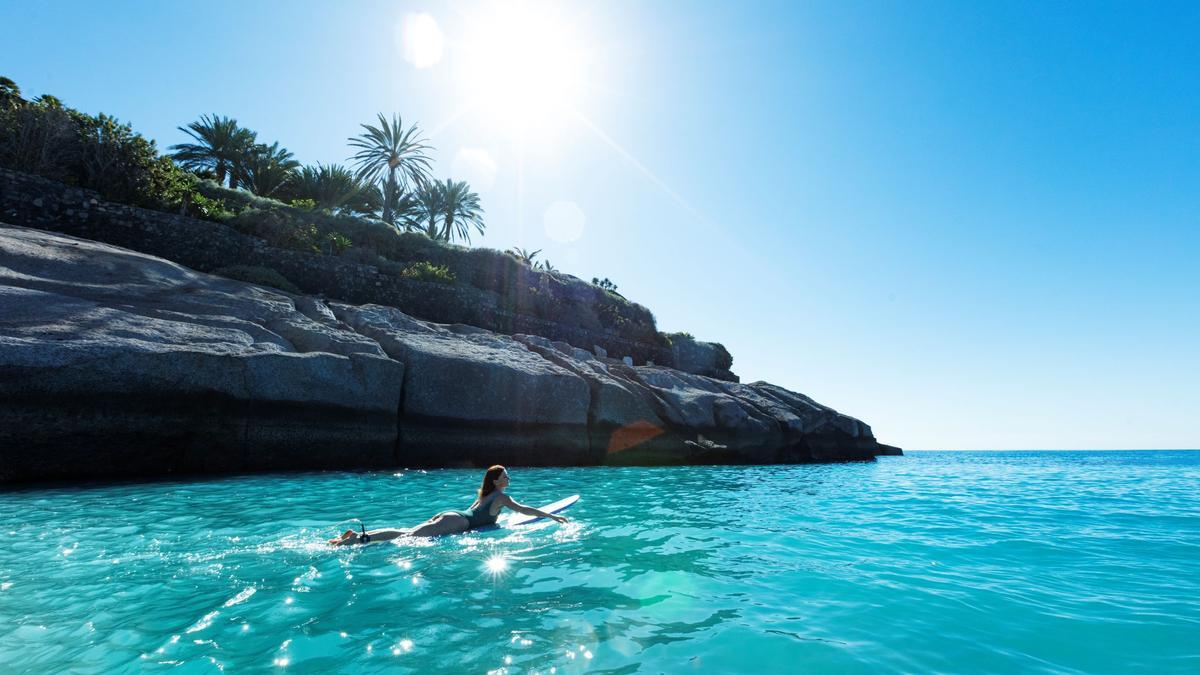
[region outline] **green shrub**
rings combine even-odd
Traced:
[[[318,229],[314,224],[291,229],[287,234],[283,244],[284,247],[299,251],[321,253],[320,236]]]
[[[352,243],[350,239],[344,235],[338,232],[328,234],[326,238],[332,251],[336,255],[340,255],[345,251],[351,247]]]
[[[197,192],[191,196],[191,205],[188,209],[189,215],[198,216],[205,219],[221,222],[226,222],[233,218],[234,214],[226,208],[223,199],[211,199]]]
[[[226,195],[226,204],[240,203],[248,206],[229,222],[240,231],[263,238],[271,245],[315,252],[336,253],[338,248],[330,246],[331,236],[344,236],[352,242],[355,256],[369,256],[363,262],[377,266],[381,273],[444,283],[461,281],[481,290],[498,294],[499,306],[506,310],[594,330],[607,328],[629,338],[653,344],[665,344],[657,331],[653,315],[645,308],[618,295],[565,274],[551,274],[531,269],[512,256],[500,251],[482,248],[471,249],[435,240],[417,232],[401,232],[379,221],[302,209],[204,182],[203,187],[211,196]],[[536,295],[527,291],[531,287],[539,289]],[[382,259],[368,259],[372,253]]]
[[[269,286],[294,294],[302,294],[301,290],[280,273],[273,269],[259,266],[235,265],[214,270],[213,274],[258,285]]]
[[[208,199],[221,201],[227,209],[236,215],[248,210],[255,209],[265,210],[285,206],[282,202],[258,196],[246,190],[229,188],[209,179],[197,181],[196,190]]]
[[[321,231],[314,225],[281,210],[273,209],[264,211],[252,208],[240,212],[228,222],[235,228],[247,234],[261,238],[274,247],[317,253],[322,253],[321,244],[322,240]]]
[[[150,184],[149,191],[158,208],[190,214],[189,206],[197,195],[196,186],[198,180],[195,175],[179,167],[170,158],[160,157],[150,168],[149,178]]]
[[[622,315],[616,306],[612,305],[601,305],[598,309],[598,316],[602,325],[606,328],[618,330],[629,324],[629,320]]]
[[[32,102],[15,99],[0,109],[0,165],[97,191],[106,198],[125,203],[160,208],[163,200],[159,190],[168,189],[161,182],[164,171],[154,143],[132,130],[131,126],[105,114],[94,116],[63,106],[59,100],[51,96],[44,96]]]
[[[0,93],[0,165],[95,190],[108,199],[227,223],[239,231],[260,238],[273,246],[311,252],[354,256],[353,260],[376,265],[383,273],[443,283],[461,282],[496,295],[502,308],[592,330],[609,328],[625,338],[654,344],[667,344],[667,338],[657,332],[655,318],[649,310],[620,296],[611,280],[594,279],[596,286],[563,273],[536,271],[509,254],[489,249],[473,249],[435,240],[416,232],[402,232],[379,220],[319,211],[313,198],[298,199],[290,204],[219,185],[209,178],[200,178],[158,155],[154,143],[133,132],[131,128],[106,115],[90,116],[66,107],[50,95],[26,102],[14,85]]]
[[[445,265],[434,265],[425,261],[419,261],[406,265],[399,275],[404,278],[444,284],[454,284],[456,277]]]

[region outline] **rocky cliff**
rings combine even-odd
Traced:
[[[156,257],[47,231],[0,224],[0,481],[288,469],[411,466],[744,463],[862,460],[899,451],[876,442],[868,426],[799,394],[766,383],[738,384],[653,366],[632,367],[559,342],[528,335],[507,336],[464,325],[442,325],[417,320],[389,306],[328,303],[200,273]]]

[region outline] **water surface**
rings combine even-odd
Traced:
[[[482,472],[457,470],[252,476],[185,482],[39,488],[0,493],[0,522],[9,541],[0,550],[0,670],[49,672],[311,670],[374,672],[877,672],[881,670],[925,672],[1200,672],[1200,452],[1082,452],[1078,453],[918,453],[861,464],[755,467],[512,469],[512,495],[534,505],[581,493],[567,526],[552,523],[438,539],[331,550],[320,543],[363,518],[369,527],[413,525],[439,509],[467,507]]]

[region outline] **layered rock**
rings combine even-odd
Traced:
[[[635,367],[536,336],[504,336],[473,327],[422,322],[388,306],[334,304],[199,273],[159,258],[64,235],[0,224],[0,477],[2,481],[282,469],[374,467],[426,465],[777,462],[866,459],[890,450],[875,441],[868,426],[800,395],[766,383],[738,384],[656,367]]]

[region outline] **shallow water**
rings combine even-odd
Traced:
[[[465,508],[481,472],[460,470],[255,476],[189,482],[33,489],[0,493],[0,522],[9,541],[0,551],[0,672],[109,672],[181,668],[190,673],[265,669],[412,672],[848,672],[907,671],[1200,672],[1200,452],[1109,452],[1105,453],[917,453],[866,464],[756,467],[513,469],[510,493],[528,504],[543,504],[572,493],[582,494],[567,526],[550,523],[431,540],[331,550],[320,543],[363,518],[369,527],[411,525],[444,508]]]

